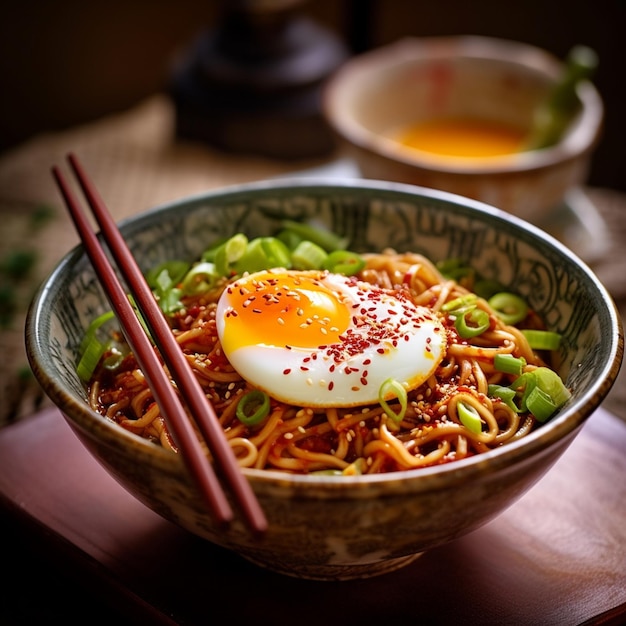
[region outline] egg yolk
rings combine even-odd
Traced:
[[[295,346],[305,348],[314,348],[339,341],[339,337],[350,325],[350,304],[343,301],[342,296],[330,290],[318,281],[319,273],[291,275],[278,272],[267,272],[242,278],[228,288],[227,293],[229,306],[226,312],[227,331],[222,339],[223,348],[228,352],[250,345]]]

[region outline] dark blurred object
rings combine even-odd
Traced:
[[[300,13],[301,0],[238,0],[232,3],[226,0],[216,27],[202,35],[193,45],[174,72],[170,88],[176,115],[176,132],[179,137],[201,140],[230,151],[250,153],[279,158],[296,158],[326,155],[334,148],[333,137],[321,114],[321,87],[324,81],[349,55],[347,48],[333,33]]]

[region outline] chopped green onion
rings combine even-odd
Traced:
[[[259,390],[253,390],[246,394],[239,400],[236,411],[236,416],[244,425],[249,426],[259,424],[269,414],[270,408],[270,400],[267,394]]]
[[[481,309],[475,308],[467,312],[463,313],[456,318],[455,323],[455,327],[460,337],[465,339],[474,337],[479,335],[486,331],[490,326],[490,322],[488,313]]]
[[[87,329],[79,347],[79,353],[84,352],[87,346],[98,331],[106,322],[114,318],[114,314],[113,311],[107,311],[91,321]]]
[[[259,237],[250,241],[243,256],[239,258],[233,267],[234,271],[238,274],[245,272],[251,273],[265,269],[280,268],[290,269],[291,265],[291,255],[289,250],[283,242],[274,237]]]
[[[400,423],[404,417],[407,408],[408,398],[406,388],[398,381],[392,378],[387,378],[382,384],[379,390],[379,402],[386,415],[396,423]],[[400,410],[396,413],[389,405],[386,399],[388,397],[394,397],[400,402]]]
[[[322,265],[322,268],[334,273],[350,276],[355,274],[362,270],[365,266],[365,261],[361,256],[356,253],[345,250],[336,250],[329,253]]]
[[[214,263],[205,261],[197,264],[187,273],[183,279],[181,288],[184,295],[197,295],[205,292],[214,287],[219,277],[216,267]]]
[[[549,395],[538,386],[535,386],[530,392],[526,398],[526,405],[529,412],[533,414],[538,421],[544,422],[555,412],[558,407]]]
[[[345,249],[348,243],[347,239],[336,234],[329,230],[314,226],[304,223],[285,219],[282,223],[282,227],[287,230],[292,232],[298,236],[303,240],[308,240],[318,245],[328,252]]]
[[[549,395],[553,400],[557,407],[561,406],[570,398],[571,393],[567,388],[558,374],[549,368],[545,367],[540,367],[533,371],[536,378],[536,385]]]
[[[452,258],[436,263],[436,266],[443,276],[449,279],[460,281],[464,278],[468,277],[473,279],[475,276],[475,270],[464,261],[460,259],[456,259]]]
[[[97,336],[97,333],[105,323],[114,317],[114,313],[110,311],[99,316],[91,322],[79,347],[80,358],[76,370],[80,379],[86,382],[90,380],[102,356],[109,346],[109,342],[101,342]]]
[[[482,421],[479,414],[475,408],[462,402],[458,402],[456,406],[459,419],[462,425],[466,427],[471,433],[477,434],[482,431]]]
[[[515,403],[516,392],[513,388],[505,386],[493,384],[488,384],[488,397],[499,399],[515,412],[518,413],[519,409]]]
[[[242,233],[237,233],[224,242],[213,251],[211,259],[207,256],[206,260],[211,260],[215,263],[217,273],[221,276],[230,276],[232,266],[242,258],[246,253],[249,245],[247,237]]]
[[[151,288],[154,289],[158,287],[158,280],[163,271],[166,271],[172,284],[178,284],[189,270],[190,266],[189,262],[173,260],[171,261],[167,261],[152,268],[146,273],[146,280]]]
[[[560,347],[562,336],[558,333],[549,331],[535,330],[527,329],[529,330],[522,330],[522,333],[526,338],[531,348],[535,350],[547,350],[551,351],[556,350]]]
[[[465,294],[445,303],[441,308],[442,311],[446,312],[467,311],[475,307],[477,300],[477,296],[473,293]]]
[[[153,292],[158,302],[160,309],[166,314],[170,314],[177,310],[181,309],[183,305],[180,299],[183,291],[177,287],[177,282],[173,281],[166,267],[154,278],[155,287]]]
[[[523,320],[528,315],[528,304],[519,296],[509,292],[499,292],[489,298],[488,303],[494,310],[503,322],[508,325],[513,325]]]
[[[540,421],[545,421],[552,413],[545,417],[545,409],[547,403],[539,393],[533,394],[534,389],[537,388],[547,395],[548,399],[554,406],[553,412],[564,404],[570,398],[571,394],[557,373],[546,367],[539,367],[534,370],[522,374],[511,386],[513,389],[518,391],[521,395],[520,407],[522,411],[529,411]],[[534,414],[534,410],[539,410],[539,415]],[[532,407],[528,403],[530,397]]]
[[[308,240],[303,240],[296,246],[291,255],[291,260],[293,268],[299,270],[309,270],[321,268],[323,264],[328,256],[327,252],[320,246]]]
[[[518,358],[510,354],[497,354],[494,359],[494,366],[496,370],[500,372],[517,376],[521,375],[526,364],[526,360],[522,357]]]
[[[276,236],[276,238],[283,242],[289,250],[295,250],[300,243],[305,240],[301,236],[293,231],[288,229],[284,229],[279,232]]]

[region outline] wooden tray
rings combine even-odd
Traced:
[[[5,530],[2,566],[10,581],[1,588],[5,611],[16,619],[52,620],[55,612],[63,620],[82,619],[87,623],[114,623],[154,624],[288,623],[320,626],[405,622],[425,624],[559,624],[626,624],[626,424],[601,409],[592,416],[577,439],[543,480],[496,520],[461,539],[427,553],[403,570],[367,580],[336,583],[314,582],[285,577],[264,570],[165,521],[125,492],[86,452],[56,409],[50,409],[0,431],[0,519]]]

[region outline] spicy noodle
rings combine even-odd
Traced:
[[[257,390],[241,377],[224,355],[216,328],[216,307],[221,294],[232,281],[224,279],[202,294],[183,297],[184,307],[170,315],[171,328],[188,361],[217,412],[227,438],[241,466],[301,473],[382,473],[443,464],[485,452],[526,436],[535,426],[537,418],[494,390],[507,390],[520,378],[520,372],[509,372],[497,363],[504,354],[523,366],[523,375],[547,367],[541,352],[533,349],[521,328],[542,329],[539,318],[530,310],[518,325],[507,324],[484,298],[475,298],[473,305],[487,322],[483,331],[466,338],[455,323],[459,316],[459,305],[472,297],[472,285],[445,278],[438,268],[423,255],[391,251],[364,255],[365,267],[355,276],[361,281],[400,293],[416,305],[429,308],[441,323],[446,333],[445,357],[421,385],[388,401],[349,407],[323,407],[297,406],[270,397],[268,414],[258,423],[250,424],[237,417],[238,404]],[[176,451],[176,447],[133,355],[128,353],[113,370],[100,365],[89,384],[89,402],[95,410],[130,431]]]

